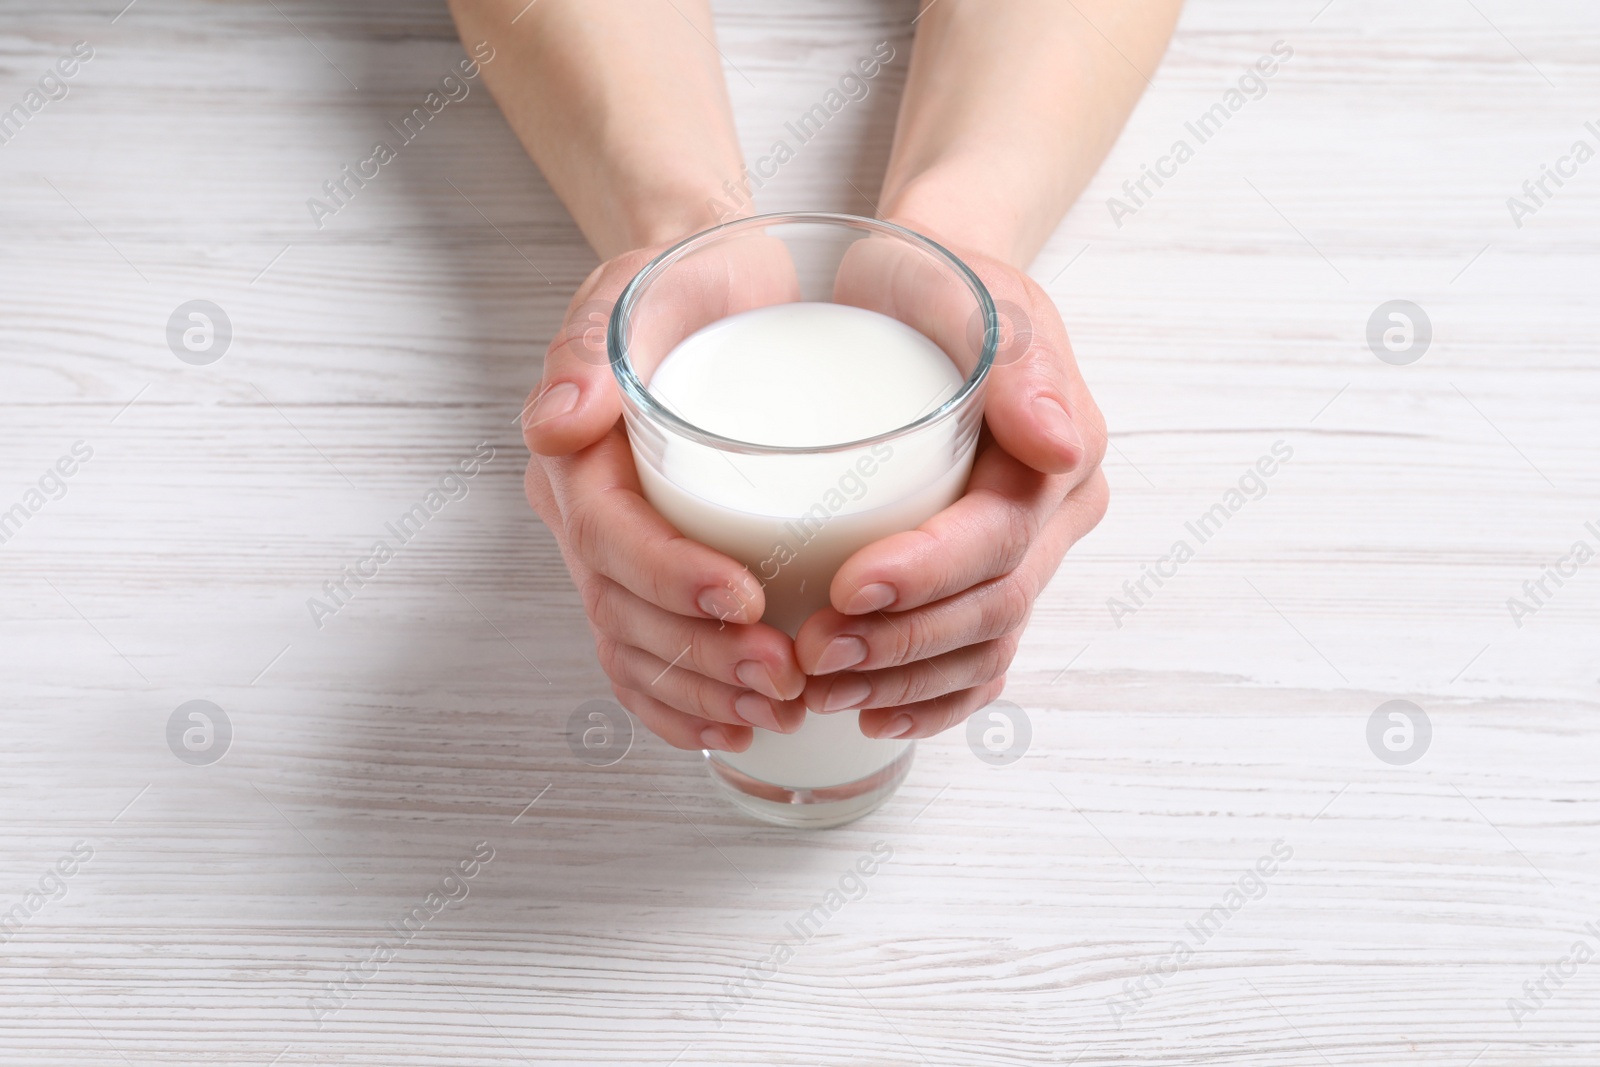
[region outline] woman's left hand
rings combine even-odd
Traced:
[[[925,738],[953,726],[998,697],[1035,601],[1072,545],[1100,522],[1110,494],[1100,466],[1106,441],[1103,419],[1078,371],[1063,322],[1048,294],[1022,271],[984,255],[957,251],[983,280],[1001,313],[1003,331],[988,385],[983,432],[965,495],[915,530],[891,535],[860,550],[843,565],[830,586],[831,605],[806,620],[795,641],[799,664],[809,677],[804,694],[806,706],[820,712],[862,708],[861,731],[872,738]]]

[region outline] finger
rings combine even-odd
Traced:
[[[804,705],[797,701],[777,701],[739,686],[729,685],[674,665],[636,647],[622,644],[609,637],[601,637],[596,645],[601,666],[614,681],[638,692],[643,692],[682,712],[718,722],[742,726],[748,725],[783,733],[794,732],[807,714]]]
[[[737,623],[758,621],[765,607],[761,586],[742,565],[725,555],[680,534],[642,498],[625,433],[615,425],[601,440],[570,457],[555,458],[545,464],[570,546],[583,563],[647,601],[677,614]]]
[[[1079,373],[1064,324],[1048,294],[1030,278],[1002,265],[981,261],[974,265],[1006,319],[987,386],[985,405],[986,425],[1004,449],[1036,470],[1051,473],[1078,472],[1080,478],[1099,466],[1106,443],[1103,419]]]
[[[848,672],[814,678],[808,682],[805,693],[806,706],[822,714],[854,709],[890,708],[916,704],[986,683],[1006,674],[1020,641],[1020,633],[1013,631],[1001,638],[972,645],[910,665],[862,673]]]
[[[799,280],[785,243],[759,231],[728,237],[710,247],[685,254],[653,282],[649,293],[636,304],[626,326],[626,348],[635,371],[645,383],[661,360],[686,337],[711,322],[749,309],[800,299]],[[524,433],[531,450],[546,455],[567,455],[597,440],[620,417],[621,403],[609,359],[610,320],[617,300],[636,275],[667,247],[663,245],[622,255],[596,268],[575,295],[561,326],[547,351],[543,378],[524,410]]]
[[[955,597],[911,611],[847,617],[828,607],[817,612],[804,623],[795,642],[799,663],[808,675],[827,675],[843,670],[872,671],[919,662],[974,644],[998,638],[1024,625],[1031,611],[1032,594],[1026,575],[1020,570],[982,584]]]
[[[905,610],[927,604],[1014,570],[1070,489],[1067,477],[1040,474],[990,441],[981,446],[964,496],[914,530],[893,534],[860,549],[841,566],[830,586],[830,602],[844,614],[862,614],[877,610]]]
[[[543,376],[522,410],[523,436],[530,450],[541,455],[567,455],[595,442],[618,420],[622,409],[606,351],[606,335],[611,309],[629,281],[650,258],[651,250],[640,250],[604,263],[593,271],[575,293],[562,322],[546,351]]]
[[[711,749],[722,751],[742,752],[750,745],[753,735],[751,728],[709,722],[704,719],[684,713],[647,694],[613,684],[613,691],[619,702],[655,734],[674,747],[688,750]]]
[[[531,457],[524,471],[524,485],[525,495],[531,507],[543,522],[553,530],[558,529],[561,524],[559,507],[557,507],[544,462],[538,457]]]
[[[864,711],[860,717],[860,728],[865,736],[877,738],[919,739],[933,736],[965,720],[973,713],[997,699],[1004,690],[1006,680],[1003,675],[984,684],[955,693],[903,707]]]
[[[712,244],[678,255],[667,270],[654,276],[648,291],[636,302],[625,328],[629,359],[639,377],[647,382],[659,363],[684,338],[715,321],[756,308],[801,300],[801,289],[788,244],[759,230],[727,234]]]
[[[791,638],[767,624],[725,625],[670,612],[646,601],[611,580],[597,575],[589,584],[586,607],[596,629],[684,669],[779,700],[796,700],[805,686],[805,678],[794,657]]]
[[[900,242],[867,240],[855,242],[841,266],[836,300],[875,310],[908,323],[939,344],[965,375],[972,371],[987,339],[995,342],[993,364],[986,387],[985,413],[989,429],[1007,450],[1038,471],[1053,473],[1086,472],[1097,467],[1105,445],[1103,420],[1079,374],[1064,324],[1051,298],[1031,278],[1007,264],[976,253],[961,252],[962,259],[982,280],[995,308],[997,332],[975,315],[974,302],[959,277],[938,265],[927,251]]]
[[[813,614],[802,626],[794,643],[801,668],[809,675],[829,674],[844,670],[875,670],[912,663],[1010,633],[1026,622],[1035,599],[1071,545],[1096,524],[1104,507],[1103,476],[1098,473],[1090,482],[1074,491],[1045,525],[1020,564],[1009,573],[978,584],[961,593],[909,611],[846,615],[829,606]]]

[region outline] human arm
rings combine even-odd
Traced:
[[[599,659],[619,700],[654,732],[680,748],[742,749],[750,743],[752,726],[793,729],[805,712],[796,699],[803,684],[789,637],[764,624],[727,625],[759,618],[763,605],[759,586],[738,562],[679,535],[643,500],[619,414],[619,402],[604,355],[604,313],[636,271],[666,244],[739,212],[727,189],[738,188],[742,165],[706,0],[649,3],[621,0],[451,0],[464,42],[489,41],[497,54],[482,74],[514,131],[603,261],[580,287],[546,355],[544,377],[523,413],[523,427],[532,455],[525,479],[527,497],[556,539],[588,615]]]
[[[880,200],[882,215],[1024,270],[1098,169],[1158,65],[1181,8],[1181,0],[1008,0],[1003,5],[977,0],[935,0],[922,11]]]
[[[1064,325],[1049,295],[1022,272],[1098,168],[1159,59],[1180,8],[1178,0],[1131,5],[1108,0],[1017,0],[1000,5],[974,0],[937,0],[923,11],[881,199],[882,215],[945,242],[972,265],[1001,307],[1004,330],[985,405],[987,429],[964,497],[918,529],[878,541],[846,561],[830,590],[832,606],[807,620],[796,641],[809,706],[822,710],[863,707],[862,730],[875,737],[925,737],[950,727],[999,695],[1034,602],[1073,543],[1095,526],[1108,504],[1108,487],[1099,466],[1106,444],[1103,421],[1076,366]]]
[[[644,3],[627,0],[449,0],[463,42],[489,41],[498,55],[482,68],[485,82],[521,143],[602,260],[684,236],[720,221],[709,203],[728,200],[727,182],[737,188],[742,176],[742,161],[707,0]]]

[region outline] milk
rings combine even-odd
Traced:
[[[955,420],[891,441],[829,452],[751,454],[722,450],[668,433],[658,469],[647,461],[637,464],[645,496],[680,532],[740,560],[765,587],[765,621],[793,636],[812,613],[828,604],[831,579],[845,559],[872,541],[919,525],[961,495],[971,463],[972,445],[958,446]],[[703,430],[750,444],[816,448],[856,441],[898,429],[934,410],[959,390],[964,376],[939,347],[916,330],[888,316],[843,304],[801,302],[763,307],[717,321],[681,341],[655,369],[647,388],[665,408]],[[719,753],[717,758],[746,775],[788,788],[816,788],[849,783],[873,774],[898,758],[912,742],[865,738],[855,711],[808,715],[799,731],[788,736],[757,728],[745,753]]]

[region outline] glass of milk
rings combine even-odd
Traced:
[[[840,214],[792,213],[742,219],[695,235],[661,254],[633,279],[614,308],[606,341],[645,498],[681,532],[740,561],[765,591],[764,622],[794,636],[808,616],[830,603],[830,583],[844,560],[874,540],[915,527],[955,501],[964,490],[982,420],[982,401],[999,331],[992,300],[978,277],[950,252],[921,235],[889,223]],[[857,710],[808,715],[791,735],[758,729],[745,753],[705,752],[712,779],[737,806],[763,821],[797,827],[835,826],[867,814],[889,798],[909,771],[915,742],[866,738],[859,729]]]

